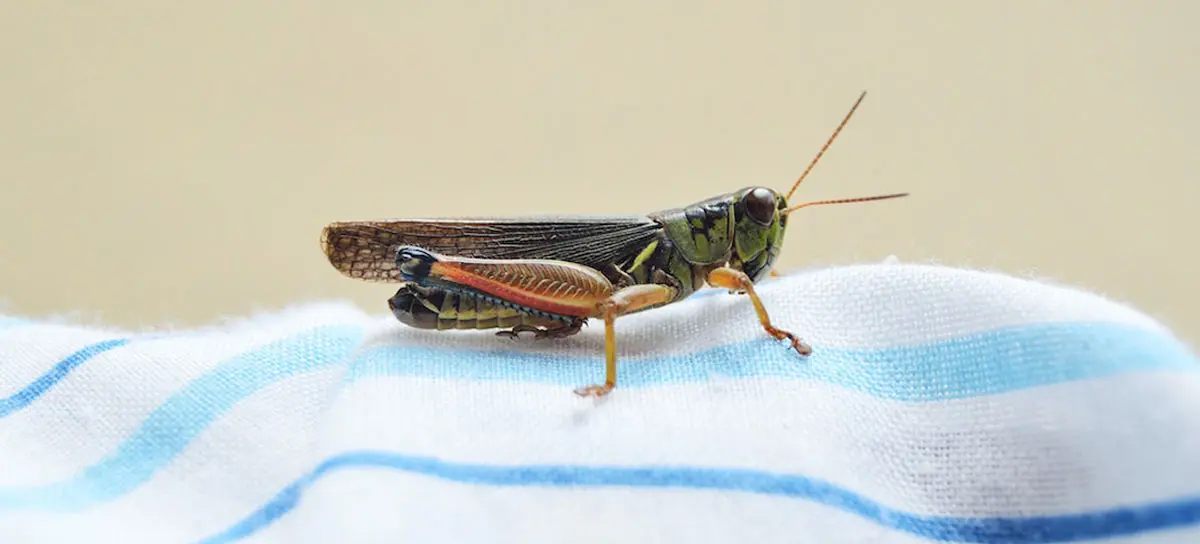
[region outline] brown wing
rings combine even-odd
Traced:
[[[339,222],[328,224],[322,232],[322,247],[330,263],[348,277],[375,282],[401,282],[395,266],[395,254],[398,246],[413,245],[434,253],[464,257],[502,259],[549,259],[573,262],[601,270],[607,265],[637,254],[661,233],[661,225],[646,217],[589,218],[585,217],[536,217],[528,218],[425,219]]]

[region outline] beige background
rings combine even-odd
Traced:
[[[798,175],[860,91],[870,91],[863,107],[799,193],[806,200],[911,190],[906,201],[808,209],[792,224],[783,265],[790,269],[877,260],[887,257],[1037,275],[1094,289],[1143,308],[1193,339],[1200,338],[1198,287],[1200,79],[1200,3],[1183,1],[557,2],[57,2],[26,0],[0,6],[0,229],[0,293],[8,311],[37,316],[75,312],[82,320],[121,325],[192,324],[313,299],[350,298],[379,313],[392,289],[345,280],[327,265],[318,247],[318,230],[329,220],[389,217],[556,213],[636,213],[678,205],[752,183],[784,188]]]

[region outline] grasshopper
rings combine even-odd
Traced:
[[[588,319],[604,319],[606,382],[576,389],[577,395],[603,397],[617,386],[615,319],[680,301],[706,286],[728,289],[732,293],[748,295],[763,329],[773,338],[787,341],[800,356],[811,355],[811,348],[793,333],[774,326],[754,285],[770,274],[781,249],[789,214],[803,207],[900,198],[908,193],[808,202],[790,206],[787,202],[843,128],[866,95],[864,91],[785,196],[767,187],[751,186],[681,207],[632,217],[598,217],[556,216],[523,218],[421,219],[333,222],[322,229],[322,247],[330,263],[345,276],[365,281],[402,284],[388,303],[394,317],[403,324],[421,329],[504,329],[495,334],[515,338],[526,331],[538,338],[562,338],[578,333]]]

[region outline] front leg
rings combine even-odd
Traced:
[[[594,385],[577,389],[575,393],[581,396],[589,396],[602,397],[612,391],[616,384],[616,367],[615,322],[617,317],[653,306],[667,303],[674,299],[678,291],[672,286],[656,284],[643,284],[626,287],[617,291],[608,299],[600,304],[599,310],[605,322],[606,374],[606,382],[602,385]]]
[[[753,282],[744,272],[728,267],[721,267],[711,271],[708,276],[708,283],[717,287],[723,287],[735,291],[743,291],[750,297],[760,322],[765,331],[773,337],[780,340],[786,338],[790,340],[793,348],[801,355],[806,356],[811,354],[812,348],[804,343],[794,334],[774,327],[770,321],[769,316],[760,298],[754,289]]]

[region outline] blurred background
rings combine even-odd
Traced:
[[[383,315],[392,288],[344,279],[326,263],[317,241],[323,224],[336,220],[424,216],[641,213],[688,203],[754,183],[785,189],[797,177],[863,89],[869,96],[795,199],[823,199],[909,191],[907,200],[806,209],[790,224],[783,271],[886,259],[986,269],[1078,285],[1139,307],[1194,341],[1200,338],[1198,133],[1200,125],[1200,3],[1180,1],[1105,1],[581,2],[64,2],[6,2],[0,10],[0,293],[5,314],[59,316],[126,327],[197,324],[318,299],[349,299]]]

